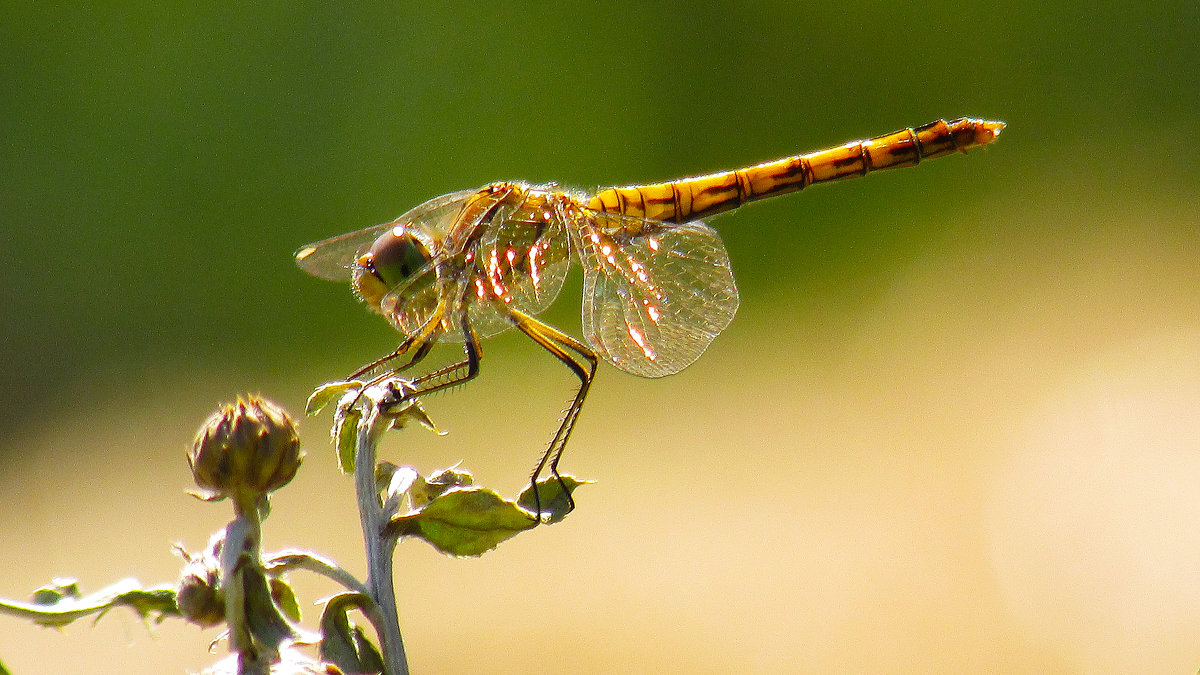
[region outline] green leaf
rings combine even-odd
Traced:
[[[246,626],[257,642],[267,646],[273,650],[278,650],[284,640],[294,639],[297,634],[275,602],[267,577],[262,569],[254,565],[243,565],[237,571],[244,589]]]
[[[172,588],[144,589],[131,590],[120,594],[113,599],[110,608],[121,606],[128,607],[137,613],[141,619],[145,620],[153,615],[155,622],[160,623],[167,616],[179,615],[179,611],[176,602],[176,590]],[[109,610],[105,609],[101,615]]]
[[[516,503],[521,507],[532,513],[536,511],[540,502],[541,515],[547,524],[552,524],[562,521],[573,508],[573,503],[570,496],[580,485],[588,484],[595,481],[582,481],[570,475],[562,475],[560,479],[552,476],[538,481],[536,485],[527,487],[519,496]]]
[[[81,596],[75,581],[57,581],[52,585],[36,590],[31,601],[26,603],[0,599],[0,613],[28,619],[37,624],[50,627],[61,627],[85,616],[96,615],[96,621],[114,607],[128,607],[144,620],[152,615],[157,623],[167,616],[176,616],[180,615],[175,598],[175,590],[171,588],[142,589],[136,580],[125,579],[88,596]]]
[[[63,579],[55,578],[50,585],[38,588],[31,595],[31,600],[34,604],[43,605],[53,605],[65,599],[78,599],[82,595],[76,579]]]
[[[361,412],[355,409],[346,411],[344,415],[337,418],[334,430],[338,464],[344,474],[353,474],[355,458],[357,450],[358,429]]]
[[[349,390],[362,387],[362,383],[354,380],[327,383],[319,387],[311,394],[306,403],[305,416],[313,416],[321,412],[332,400],[343,395]]]
[[[474,484],[474,476],[468,471],[459,468],[456,466],[434,472],[429,478],[416,481],[410,491],[411,504],[413,509],[422,509],[433,500],[443,494],[456,487],[467,487]]]
[[[448,434],[439,429],[428,415],[416,401],[408,402],[406,407],[400,409],[400,412],[393,417],[392,423],[390,428],[396,430],[401,430],[405,428],[410,421],[416,421],[418,425],[432,431],[437,435],[442,436]]]
[[[361,628],[350,621],[347,612],[358,607],[360,600],[357,593],[344,593],[333,597],[328,602],[320,620],[320,625],[322,636],[319,647],[319,654],[322,660],[336,665],[345,673],[378,673],[384,670],[383,657]]]
[[[301,621],[301,608],[294,590],[286,580],[278,577],[269,578],[270,593],[275,603],[288,618],[297,623]]]
[[[499,543],[533,527],[537,524],[530,513],[489,489],[476,487],[456,487],[435,498],[421,510],[392,518],[385,530],[385,534],[396,536],[412,535],[421,537],[443,553],[456,556],[478,556],[496,547]]]

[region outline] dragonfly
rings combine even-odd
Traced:
[[[403,337],[396,350],[358,369],[349,380],[384,369],[372,382],[413,369],[441,341],[461,344],[463,358],[408,381],[414,397],[460,385],[478,376],[483,355],[481,340],[515,328],[568,368],[580,384],[531,477],[538,521],[542,515],[537,480],[547,469],[571,500],[557,468],[602,359],[633,375],[657,379],[680,371],[695,361],[732,321],[740,302],[728,255],[720,237],[703,219],[755,201],[880,170],[914,166],[921,161],[989,145],[1006,126],[1003,122],[969,118],[934,122],[867,139],[738,169],[659,183],[607,188],[590,195],[549,185],[505,181],[435,197],[389,222],[303,246],[294,257],[307,274],[351,284],[354,292],[371,309],[386,318]],[[574,257],[583,267],[582,342],[536,318],[558,295]]]

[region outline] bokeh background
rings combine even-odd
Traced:
[[[598,482],[578,493],[579,509],[563,524],[523,535],[478,560],[446,559],[418,542],[397,549],[397,581],[407,647],[416,672],[1194,673],[1200,665],[1200,183],[1198,3],[920,3],[361,3],[271,2],[224,7],[201,3],[5,3],[0,10],[0,535],[0,595],[20,598],[55,575],[77,576],[89,591],[131,574],[148,583],[174,580],[173,541],[198,550],[230,511],[190,499],[183,451],[206,414],[242,391],[264,392],[298,413],[309,390],[392,348],[397,336],[339,286],[304,276],[290,258],[302,243],[385,221],[432,196],[503,178],[587,188],[708,173],[963,114],[1007,120],[1010,128],[987,150],[782,198],[717,218],[743,292],[740,316],[697,364],[675,377],[649,382],[603,367],[563,467]],[[426,471],[462,460],[485,484],[516,493],[572,392],[572,377],[534,345],[511,335],[489,341],[480,380],[426,403],[446,438],[412,430],[387,441],[384,457]],[[126,613],[56,632],[0,617],[0,659],[15,672],[180,672],[210,664],[208,633],[171,621],[150,633]],[[351,482],[336,472],[324,416],[303,422],[308,459],[296,482],[277,496],[265,531],[269,547],[308,546],[363,570]],[[546,318],[578,335],[578,279]],[[335,589],[297,576],[308,600]]]

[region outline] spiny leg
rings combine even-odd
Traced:
[[[567,498],[570,510],[574,508],[574,501],[558,470],[558,464],[583,405],[596,370],[598,362],[595,352],[570,336],[509,306],[508,312],[516,327],[553,355],[573,372],[580,380],[580,386],[575,397],[564,415],[559,428],[531,475],[531,488],[534,494],[536,518],[541,521],[540,495],[537,487],[537,479],[548,463],[551,472]]]
[[[406,370],[425,358],[444,330],[443,321],[446,314],[446,303],[444,298],[439,300],[438,305],[415,333],[407,336],[403,342],[392,352],[356,370],[348,379],[352,380],[389,362],[399,358],[412,351],[412,357],[403,365],[389,369],[383,374],[372,379],[369,384],[375,384],[390,375]]]
[[[460,325],[464,339],[465,359],[405,382],[410,387],[403,397],[413,398],[459,385],[476,377],[479,373],[482,354],[482,347],[477,334],[471,326],[466,312],[462,312]],[[381,383],[401,370],[412,366],[424,358],[443,331],[439,329],[425,336],[424,342],[417,348],[413,357],[401,368],[390,369],[364,383],[350,407],[355,405],[368,387]],[[465,373],[455,373],[465,369]],[[386,358],[377,362],[386,362]]]
[[[444,303],[439,303],[438,307],[425,322],[417,333],[408,337],[392,352],[356,370],[348,379],[355,380],[360,376],[411,352],[411,357],[402,365],[390,368],[364,382],[351,406],[355,405],[366,389],[377,384],[398,373],[408,369],[424,359],[432,349],[444,331],[443,320],[445,313]]]
[[[425,338],[419,345],[416,338],[408,337],[392,352],[365,365],[355,371],[347,379],[353,380],[386,364],[402,357],[412,351],[412,357],[403,365],[388,369],[387,374],[399,372],[411,367],[424,358],[437,340]]]
[[[425,357],[436,342],[440,331],[430,335],[426,335],[421,343],[415,348],[413,356],[402,366],[395,368],[390,368],[362,383],[355,398],[349,404],[348,409],[356,406],[367,389],[380,383],[399,372],[411,367]],[[348,380],[356,380],[359,376],[403,355],[406,351],[413,350],[412,345],[417,341],[410,337],[405,340],[394,352],[371,363],[357,370],[349,376]]]
[[[479,373],[482,356],[482,346],[477,335],[469,321],[468,313],[464,311],[461,317],[461,328],[464,340],[465,359],[418,377],[409,383],[414,387],[413,396],[423,395],[462,384],[476,377]],[[465,368],[465,373],[457,373]]]

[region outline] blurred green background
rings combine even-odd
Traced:
[[[993,148],[755,205],[717,219],[743,292],[739,318],[696,365],[676,377],[647,382],[603,366],[563,467],[599,482],[578,493],[580,508],[566,523],[522,536],[479,560],[446,559],[415,542],[398,548],[397,574],[407,646],[416,672],[833,672],[1076,673],[1195,672],[1200,660],[1200,212],[1198,3],[1148,3],[665,3],[262,3],[234,6],[6,3],[0,10],[0,396],[1,596],[21,597],[55,575],[75,575],[90,590],[132,574],[149,583],[175,578],[174,540],[198,550],[229,512],[191,499],[183,448],[214,406],[246,390],[265,393],[298,413],[309,390],[391,349],[397,336],[341,287],[304,276],[290,260],[300,244],[384,221],[435,195],[505,178],[585,188],[666,179],[739,166],[963,114],[1005,120],[1011,125]],[[527,341],[507,335],[487,343],[484,375],[474,384],[426,403],[447,438],[411,431],[388,440],[385,457],[426,471],[462,460],[485,484],[516,493],[571,393],[571,376]],[[59,633],[0,618],[0,659],[16,672],[177,672],[204,667],[212,634],[170,622],[150,637],[135,619],[118,614]],[[277,495],[267,545],[311,547],[362,570],[350,481],[336,473],[323,416],[303,423],[308,460],[295,484]],[[577,280],[546,318],[578,335]],[[303,579],[308,599],[334,590]]]

